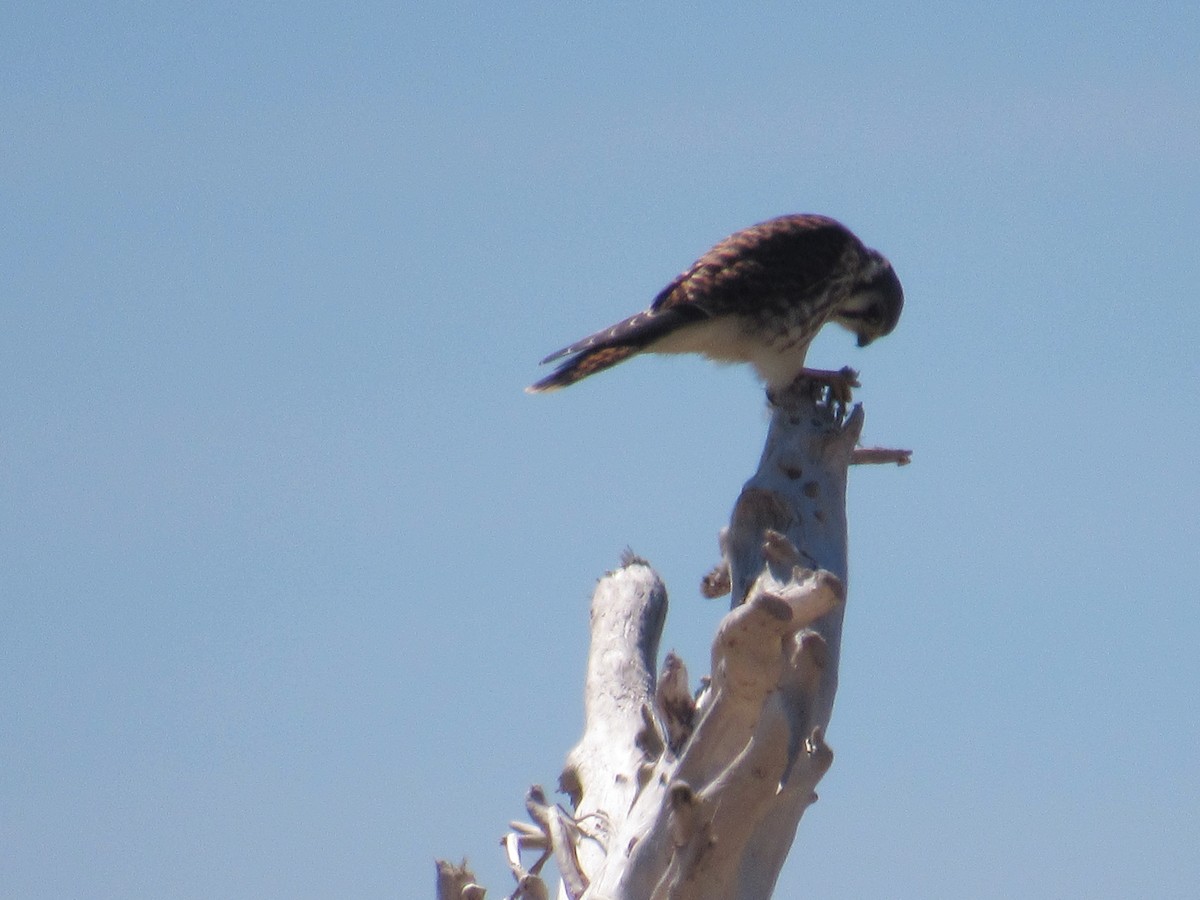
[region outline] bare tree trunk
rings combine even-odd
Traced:
[[[628,555],[620,568],[601,579],[593,595],[583,737],[569,753],[559,786],[570,796],[574,813],[549,803],[539,787],[532,788],[525,801],[533,824],[516,823],[504,842],[518,886],[512,897],[547,897],[540,868],[552,856],[561,876],[559,896],[576,900],[769,899],[804,810],[816,800],[815,787],[833,761],[824,737],[834,703],[847,575],[845,496],[848,467],[853,462],[907,462],[903,451],[854,451],[864,418],[860,406],[849,413],[822,383],[803,379],[771,398],[772,421],[758,471],[744,486],[721,538],[726,562],[703,585],[710,597],[729,589],[733,607],[720,624],[712,646],[711,677],[693,700],[683,662],[669,653],[659,676],[655,664],[667,609],[666,588],[646,562]],[[476,885],[439,887],[439,900],[458,900]],[[542,854],[528,869],[522,867],[522,850]]]

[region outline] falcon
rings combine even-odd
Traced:
[[[777,217],[737,232],[716,244],[656,296],[649,308],[549,355],[542,364],[565,359],[553,373],[527,388],[531,394],[563,388],[640,353],[699,353],[718,362],[749,362],[769,389],[784,388],[803,373],[829,376],[835,373],[812,373],[804,367],[807,348],[823,325],[832,320],[855,334],[860,348],[895,329],[903,304],[903,289],[890,263],[882,254],[865,246],[848,228],[831,218],[811,213]]]

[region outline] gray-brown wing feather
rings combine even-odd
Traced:
[[[658,294],[650,307],[654,311],[691,306],[703,307],[711,313],[755,314],[765,299],[795,301],[822,293],[839,273],[840,266],[848,248],[862,249],[859,240],[837,221],[823,216],[805,214],[779,217],[744,229],[718,243]]]

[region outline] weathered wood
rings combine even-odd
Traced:
[[[485,892],[483,888],[475,883],[475,877],[465,859],[460,865],[443,860],[438,860],[436,864],[437,874],[436,887],[438,900],[483,900]]]
[[[720,623],[712,646],[711,678],[693,699],[682,660],[670,654],[659,678],[654,667],[667,609],[666,589],[645,561],[628,556],[620,569],[601,579],[593,595],[583,737],[569,753],[559,784],[574,805],[573,813],[549,804],[536,788],[527,802],[533,825],[516,825],[506,844],[519,896],[534,896],[545,887],[538,873],[551,853],[562,875],[558,896],[572,900],[687,900],[770,897],[800,821],[834,756],[824,740],[836,693],[847,574],[846,481],[851,463],[907,462],[906,451],[855,451],[864,414],[822,380],[803,380],[769,397],[772,420],[757,472],[743,487],[721,540],[725,563],[703,580],[706,596],[730,592],[732,609]],[[527,871],[520,862],[521,850],[537,850],[543,857]]]

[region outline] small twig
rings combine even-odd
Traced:
[[[701,595],[708,599],[716,599],[729,593],[731,589],[730,568],[727,560],[722,560],[705,575],[701,582]]]
[[[526,795],[526,808],[534,822],[548,839],[563,882],[564,889],[571,900],[577,900],[586,890],[589,882],[580,865],[575,850],[576,843],[575,838],[579,830],[572,818],[558,806],[549,803],[542,788],[535,784]],[[546,859],[545,855],[528,872],[532,875],[538,875]]]
[[[912,450],[875,447],[853,449],[850,461],[851,465],[867,465],[894,464],[898,466],[904,466],[911,463]]]
[[[688,676],[685,664],[673,651],[666,655],[656,688],[656,703],[666,729],[667,743],[673,754],[678,754],[691,735],[694,728],[696,712],[695,700],[688,688]]]

